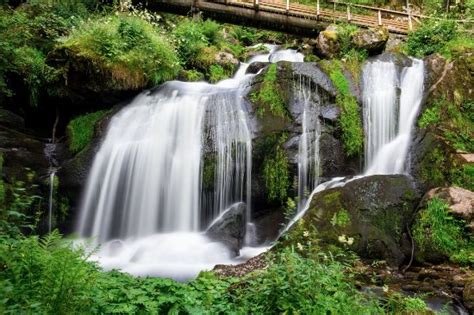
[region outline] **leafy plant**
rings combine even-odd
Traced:
[[[270,201],[277,201],[284,202],[287,196],[287,192],[290,185],[288,162],[285,151],[282,146],[286,140],[286,135],[282,135],[279,139],[272,151],[273,152],[266,155],[263,165],[263,175],[268,194],[266,195]]]
[[[277,81],[277,64],[271,64],[268,68],[263,79],[263,82],[260,89],[256,92],[251,94],[250,98],[252,102],[258,103],[258,114],[263,115],[266,110],[269,110],[273,115],[284,118],[288,116],[288,115],[281,89]]]
[[[414,56],[421,57],[437,52],[439,52],[443,50],[448,42],[455,39],[457,27],[455,21],[439,20],[431,20],[425,22],[413,32],[409,34],[407,42],[407,49],[409,54]]]

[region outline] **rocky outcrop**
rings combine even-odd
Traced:
[[[390,265],[399,266],[410,257],[411,247],[407,231],[414,217],[419,196],[410,179],[402,175],[378,175],[351,180],[341,187],[327,189],[314,195],[308,209],[297,228],[292,228],[289,232],[289,240],[300,237],[294,234],[314,229],[322,245],[337,245],[346,246],[359,254],[362,258],[378,260],[386,260]]]
[[[213,239],[221,242],[228,246],[234,253],[237,257],[242,246],[245,235],[246,211],[246,204],[241,202],[233,205],[224,211],[219,217],[214,220],[206,231],[206,235]]]
[[[389,38],[389,33],[387,28],[383,27],[368,29],[359,29],[356,33],[352,35],[351,41],[355,48],[368,51],[367,52],[371,55],[379,53],[383,51],[387,42]]]

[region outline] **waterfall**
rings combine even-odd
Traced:
[[[245,201],[247,205],[247,219],[250,220],[251,188],[251,166],[252,134],[248,124],[247,113],[243,99],[249,81],[254,75],[245,73],[247,68],[252,61],[302,61],[303,55],[293,50],[277,50],[276,46],[269,46],[270,53],[253,57],[248,63],[243,63],[233,78],[225,80],[213,85],[202,82],[192,83],[173,81],[164,84],[156,90],[144,92],[138,96],[111,119],[104,139],[94,159],[83,195],[77,230],[82,238],[90,237],[101,246],[99,252],[92,257],[106,269],[119,268],[134,275],[150,275],[185,279],[195,276],[199,271],[211,268],[216,264],[237,262],[226,247],[209,239],[202,232],[213,219],[235,202]],[[255,227],[248,222],[248,235]],[[205,183],[208,177],[212,178],[212,186]],[[210,158],[212,167],[208,168]]]
[[[52,218],[53,206],[54,186],[54,182],[56,171],[56,169],[52,169],[50,172],[49,179],[49,191],[48,210],[48,232],[51,232],[52,230]]]
[[[302,104],[303,109],[301,117],[302,132],[299,138],[298,149],[298,212],[302,209],[306,203],[307,198],[311,191],[318,185],[320,169],[319,146],[319,141],[321,133],[321,126],[319,120],[319,104],[313,106],[312,98],[313,94],[317,94],[317,90],[312,90],[311,81],[300,75],[297,81],[297,89],[296,102]]]
[[[363,92],[365,143],[365,156],[366,160],[365,175],[384,174],[398,174],[406,172],[408,150],[411,142],[412,130],[422,101],[424,80],[424,65],[422,60],[412,59],[412,65],[402,69],[400,74],[394,63],[379,60],[367,63],[363,72]],[[399,90],[401,96],[397,96]]]

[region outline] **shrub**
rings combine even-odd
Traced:
[[[76,153],[81,151],[92,141],[94,133],[96,123],[106,116],[110,112],[104,110],[80,116],[70,121],[67,127],[67,131],[69,139],[69,148],[71,152]]]
[[[212,84],[213,83],[220,81],[229,77],[229,75],[223,67],[219,65],[211,65],[209,69],[209,80]]]
[[[430,20],[432,21],[425,22],[415,31],[409,34],[407,42],[407,49],[409,54],[414,56],[421,57],[437,52],[439,52],[443,50],[448,42],[455,39],[457,27],[455,21],[448,21]]]
[[[174,79],[179,72],[178,59],[172,45],[149,23],[137,17],[119,15],[93,19],[83,23],[67,37],[63,38],[58,48],[68,50],[71,58],[84,58],[90,61],[97,71],[101,71],[105,76],[109,76],[113,83],[121,89],[139,89],[151,84],[156,85],[164,81]]]

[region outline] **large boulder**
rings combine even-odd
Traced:
[[[389,38],[389,33],[387,28],[383,27],[367,29],[359,29],[356,33],[352,35],[351,43],[356,47],[354,48],[366,50],[371,55],[379,53],[383,51],[387,42]]]
[[[228,246],[234,253],[237,256],[241,247],[242,247],[245,235],[246,215],[246,207],[245,203],[239,202],[226,209],[219,217],[212,222],[206,233],[207,236],[213,239],[221,242]]]
[[[300,239],[298,233],[315,230],[316,236],[323,246],[332,245],[344,245],[358,253],[362,258],[378,260],[386,260],[390,265],[399,266],[410,256],[411,247],[407,233],[409,227],[414,217],[419,196],[410,178],[403,175],[376,175],[352,180],[341,187],[329,188],[314,195],[308,209],[297,226],[289,230],[289,240]]]
[[[337,27],[330,24],[324,31],[320,32],[317,38],[316,43],[315,49],[318,54],[328,58],[332,58],[336,57],[339,53],[341,48],[338,39]]]

